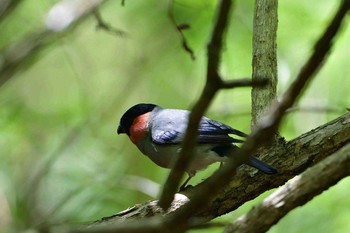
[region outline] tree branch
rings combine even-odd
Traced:
[[[276,98],[277,74],[277,62],[276,45],[278,21],[278,0],[256,0],[254,10],[253,33],[253,44],[252,73],[252,78],[254,82],[263,79],[269,79],[269,84],[263,87],[253,87],[251,92],[252,102],[252,110],[251,114],[252,118],[251,123],[253,129],[259,120],[265,115],[270,106]]]
[[[97,23],[97,28],[104,30],[114,35],[119,36],[125,36],[127,33],[122,30],[118,29],[113,27],[103,20],[103,19],[100,13],[97,9],[94,9],[92,12],[96,19]]]
[[[308,169],[302,174],[294,178],[291,182],[280,188],[262,201],[260,204],[254,207],[245,215],[236,220],[233,224],[228,226],[225,230],[224,233],[239,232],[265,232],[269,229],[288,213],[295,208],[303,205],[330,187],[334,185],[343,178],[350,175],[350,144],[347,144],[331,156],[314,166]]]
[[[207,75],[206,84],[200,97],[196,104],[195,104],[189,117],[188,127],[184,139],[181,152],[166,181],[158,204],[165,210],[169,207],[178,188],[186,168],[191,161],[191,157],[195,143],[198,128],[200,120],[220,86],[222,82],[218,74],[218,70],[222,45],[223,41],[224,32],[227,27],[232,2],[229,0],[222,0],[218,5],[218,10],[217,17],[211,39],[208,45],[208,56]]]
[[[2,50],[0,54],[0,87],[2,86],[16,74],[28,68],[37,60],[38,56],[43,50],[63,36],[82,21],[90,13],[98,6],[107,1],[105,0],[86,0],[72,1],[62,0],[53,6],[50,10],[46,19],[46,24],[42,29],[27,36],[17,43],[13,43],[9,47]]]
[[[233,177],[238,166],[245,161],[246,157],[256,151],[258,147],[267,142],[276,131],[287,108],[293,105],[304,88],[320,66],[329,51],[333,38],[339,29],[340,24],[349,7],[349,0],[343,2],[332,22],[318,42],[314,52],[307,62],[295,81],[283,96],[282,100],[273,107],[269,115],[263,119],[235,156],[236,160],[228,162],[225,166],[208,179],[191,190],[184,192],[191,200],[182,207],[163,218],[160,224],[165,225],[171,229],[178,226],[181,232],[191,225],[194,216],[203,217],[208,220],[231,211],[265,191],[283,184],[289,179],[303,171],[323,158],[328,156],[341,147],[350,142],[350,117],[349,113],[328,124],[303,135],[298,138],[287,143],[281,142],[268,149],[263,155],[266,161],[278,164],[281,173],[273,178],[257,172],[240,172]],[[185,168],[189,161],[192,148],[194,144],[199,121],[206,108],[220,86],[220,78],[217,72],[221,43],[219,45],[210,43],[208,47],[209,54],[207,72],[207,82],[201,97],[195,106],[191,115],[182,153],[173,170],[171,172],[163,192],[168,195],[166,203],[171,201]],[[220,15],[217,24],[224,25],[223,29],[215,29],[211,42],[221,41],[222,37],[215,37],[216,33],[223,33],[226,26],[220,20]],[[228,2],[223,0],[221,7]],[[171,178],[175,170],[175,178]],[[167,206],[163,201],[162,207]]]
[[[170,19],[170,20],[178,32],[181,38],[181,41],[183,49],[189,54],[192,60],[195,60],[195,55],[192,49],[188,44],[185,36],[183,32],[183,30],[188,29],[190,26],[187,24],[182,24],[178,25],[176,22],[173,12],[173,6],[174,0],[169,0],[168,7],[168,15]]]
[[[307,83],[311,80],[325,59],[330,50],[332,43],[333,39],[339,30],[341,23],[350,7],[350,0],[343,1],[334,17],[324,33],[317,42],[315,46],[314,51],[301,70],[296,79],[284,94],[281,99],[281,101],[273,106],[268,115],[261,120],[261,124],[259,124],[257,129],[253,132],[252,138],[255,138],[257,141],[266,143],[269,139],[266,136],[264,131],[269,132],[273,131],[276,132],[277,128],[283,117],[286,110],[292,106],[296,102],[302,91],[307,87]],[[245,143],[243,146],[247,145],[249,143]]]
[[[291,107],[293,97],[298,96],[301,90],[306,87],[310,79],[310,77],[314,76],[324,61],[332,45],[333,39],[339,30],[341,23],[343,20],[350,7],[350,0],[343,0],[338,10],[322,36],[317,42],[314,47],[314,52],[302,68],[297,77],[297,81],[293,83],[283,97],[283,102],[280,104],[285,107],[280,109],[284,111],[289,107]]]
[[[167,221],[174,223],[188,224],[191,215],[204,216],[210,218],[215,217],[233,210],[245,202],[255,197],[265,190],[276,187],[283,184],[295,175],[304,170],[312,164],[314,159],[320,155],[326,156],[335,151],[321,151],[325,147],[319,148],[320,138],[324,139],[322,146],[329,145],[329,138],[336,134],[328,135],[328,138],[324,138],[325,134],[316,136],[317,143],[309,144],[312,149],[300,161],[296,162],[294,157],[285,158],[284,155],[297,151],[300,153],[302,145],[306,146],[308,142],[295,145],[286,144],[276,145],[268,150],[270,158],[274,158],[275,162],[283,173],[278,176],[274,176],[273,180],[268,176],[261,174],[254,176],[247,174],[239,175],[232,177],[235,173],[238,166],[244,162],[247,154],[253,154],[259,145],[269,140],[276,130],[284,114],[285,110],[294,103],[305,85],[308,79],[310,79],[319,66],[329,50],[330,46],[326,49],[316,46],[316,49],[306,64],[304,69],[308,70],[308,76],[302,71],[282,99],[280,103],[276,104],[269,116],[264,119],[259,126],[247,140],[242,149],[237,151],[236,156],[237,160],[228,162],[225,166],[189,193],[190,201],[182,208],[170,215]],[[326,45],[331,44],[333,37],[339,29],[340,23],[345,14],[343,8],[348,6],[343,4],[342,5],[326,31],[320,40]],[[192,135],[186,133],[188,138],[184,141],[190,146],[186,150],[192,148],[198,125],[190,122],[188,132],[192,131]],[[349,129],[345,125],[349,126],[349,115],[345,115],[341,121],[339,133],[347,132],[347,136],[343,135],[345,142],[349,142]],[[208,69],[208,74],[212,74],[215,76],[208,76],[207,84],[213,80],[217,80],[218,74],[213,70]],[[205,89],[202,96],[211,97],[206,91],[214,95],[213,88]],[[182,163],[189,162],[185,156],[183,161],[179,160],[177,164],[180,168],[184,168]],[[224,204],[237,197],[237,192],[240,193],[239,199],[228,205]],[[177,188],[164,192],[170,195],[170,200],[172,200],[172,193]],[[214,210],[218,212],[213,213],[213,203],[220,203],[220,206],[215,206]],[[210,62],[209,58],[209,64],[218,64],[215,59]],[[203,113],[203,108],[199,108],[197,113]],[[199,114],[195,120],[199,121],[201,114]],[[335,148],[334,141],[332,141],[331,148]],[[276,151],[283,151],[283,153],[276,155]],[[283,158],[285,162],[282,163],[278,158]],[[344,141],[340,141],[340,146],[343,146]],[[316,150],[319,152],[318,156],[314,154]],[[241,184],[247,179],[246,185]],[[255,186],[248,185],[255,182]],[[230,182],[230,187],[225,186]],[[213,200],[214,195],[219,195]],[[314,58],[318,61],[314,63]],[[172,183],[172,179],[167,178]],[[208,101],[203,104],[209,104]],[[311,160],[305,160],[306,157]],[[223,199],[222,192],[225,196]],[[192,142],[188,140],[192,138]],[[168,181],[166,185],[170,185]],[[230,192],[229,196],[226,192]],[[322,52],[318,51],[320,48]],[[289,151],[285,150],[287,147]]]
[[[7,17],[19,6],[21,2],[24,2],[21,0],[4,0],[6,1],[2,1],[0,5],[0,23],[7,19],[5,18]]]
[[[230,187],[221,190],[218,196],[216,196],[211,205],[199,214],[212,218],[233,211],[246,202],[255,198],[265,191],[281,186],[287,181],[323,159],[327,157],[348,143],[350,143],[350,112],[344,115],[324,125],[310,131],[284,144],[277,145],[269,148],[260,156],[266,161],[275,164],[282,172],[278,175],[272,178],[267,175],[255,172],[248,173],[247,170],[237,174],[230,182]],[[199,185],[205,185],[205,181]]]
[[[231,181],[236,172],[237,167],[248,159],[248,155],[254,155],[259,147],[271,141],[272,137],[277,130],[280,124],[286,110],[296,102],[297,98],[305,87],[307,82],[312,78],[329,51],[332,40],[340,28],[340,23],[344,17],[349,7],[350,0],[346,2],[344,1],[326,31],[319,40],[327,48],[316,46],[316,47],[314,52],[295,81],[286,92],[280,102],[274,105],[271,112],[263,119],[252,133],[247,139],[241,148],[232,155],[233,159],[226,163],[220,170],[216,172],[198,187],[191,197],[191,201],[184,206],[184,207],[173,213],[174,217],[172,221],[189,221],[190,216],[198,213],[199,209],[205,211],[205,209],[214,196],[221,192]],[[277,145],[272,148],[277,149]],[[282,141],[282,146],[284,146]]]
[[[247,79],[241,79],[222,81],[222,82],[220,86],[221,89],[230,89],[238,87],[259,87],[264,86],[268,84],[268,80],[267,79],[263,79],[255,81],[250,80],[252,79],[245,78]]]
[[[283,173],[271,179],[271,176],[265,175],[248,168],[239,169],[236,176],[230,181],[230,187],[224,187],[220,188],[220,192],[216,197],[212,199],[207,208],[197,213],[196,216],[209,220],[232,211],[236,209],[246,202],[253,199],[266,191],[284,184],[288,180],[299,174],[305,170],[333,153],[350,142],[350,113],[348,113],[328,123],[310,131],[282,145],[270,148],[261,155],[265,161],[276,164]],[[155,208],[157,201],[148,202],[142,205],[135,206],[129,211],[112,216],[101,221],[106,224],[120,225],[126,222],[137,219],[139,220],[144,216],[153,216],[158,214],[168,214],[182,206],[187,202],[184,197],[175,199],[170,210],[166,213],[163,212],[161,208]],[[181,192],[188,198],[192,200],[194,195],[198,190],[200,186],[207,185],[207,180],[191,189]]]

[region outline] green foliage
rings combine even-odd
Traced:
[[[174,13],[177,24],[186,23],[190,25],[190,29],[184,31],[188,44],[195,51],[196,60],[191,60],[189,55],[182,49],[179,35],[167,15],[167,1],[127,1],[123,8],[118,1],[107,2],[100,10],[102,17],[111,25],[126,32],[125,36],[115,36],[103,30],[96,30],[96,19],[91,15],[71,32],[49,47],[30,68],[16,75],[0,89],[0,194],[0,226],[0,232],[32,228],[44,223],[76,223],[87,222],[111,215],[135,204],[144,202],[152,198],[145,192],[151,180],[162,186],[168,171],[155,165],[135,148],[125,136],[117,136],[116,129],[119,119],[123,112],[137,102],[152,102],[168,108],[190,108],[199,95],[205,81],[206,61],[206,46],[211,30],[216,1],[192,1],[182,0],[174,2]],[[307,108],[289,114],[283,124],[281,132],[287,139],[291,139],[334,118],[344,112],[350,101],[349,80],[350,27],[348,23],[337,39],[332,54],[298,105]],[[279,8],[278,54],[279,58],[279,94],[283,92],[293,80],[312,49],[313,43],[322,32],[337,6],[330,1],[281,1]],[[303,207],[295,210],[274,227],[271,232],[331,232],[350,232],[348,201],[349,192],[349,178]],[[221,66],[222,75],[227,79],[251,76],[251,47],[253,7],[251,1],[236,1]],[[0,25],[0,51],[44,26],[42,20],[54,1],[39,1],[36,5],[24,0]],[[250,119],[250,90],[246,88],[231,91],[225,90],[218,94],[206,115],[249,133]],[[231,221],[247,211],[253,205],[254,200],[233,212],[214,221]],[[209,169],[199,173],[190,183],[195,184],[210,175],[218,166],[214,165]],[[207,232],[219,232],[223,229],[212,229]],[[151,192],[158,191],[154,187]]]

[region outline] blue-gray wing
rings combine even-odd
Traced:
[[[158,129],[158,130],[153,131],[152,136],[152,141],[157,144],[178,144],[182,142],[182,134],[179,132],[175,130],[168,129],[162,130]]]
[[[152,120],[153,124],[151,127],[151,131],[152,141],[157,144],[178,144],[182,142],[187,125],[188,117],[189,112],[184,110],[168,109],[162,109],[156,113],[156,116]]]
[[[157,144],[178,144],[182,142],[187,127],[188,115],[189,111],[179,110],[164,110],[157,114],[157,120],[158,124],[152,127],[152,141]],[[239,142],[243,142],[243,140],[237,139],[228,135],[233,134],[242,137],[246,137],[246,134],[238,130],[232,128],[222,123],[203,117],[201,120],[198,130],[198,143],[217,144],[222,144]]]
[[[228,135],[233,134],[242,137],[246,137],[248,136],[244,133],[229,126],[224,124],[204,117],[203,119],[202,117],[201,123],[198,130],[198,142],[201,143],[226,143],[243,142],[243,140],[234,138]]]

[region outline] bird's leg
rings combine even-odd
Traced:
[[[180,187],[179,191],[183,191],[187,188],[186,187],[187,184],[194,175],[195,174],[191,174]]]

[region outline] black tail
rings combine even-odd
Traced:
[[[267,174],[274,174],[278,173],[278,170],[272,166],[263,162],[258,159],[254,157],[250,157],[249,160],[249,162],[247,164]]]

